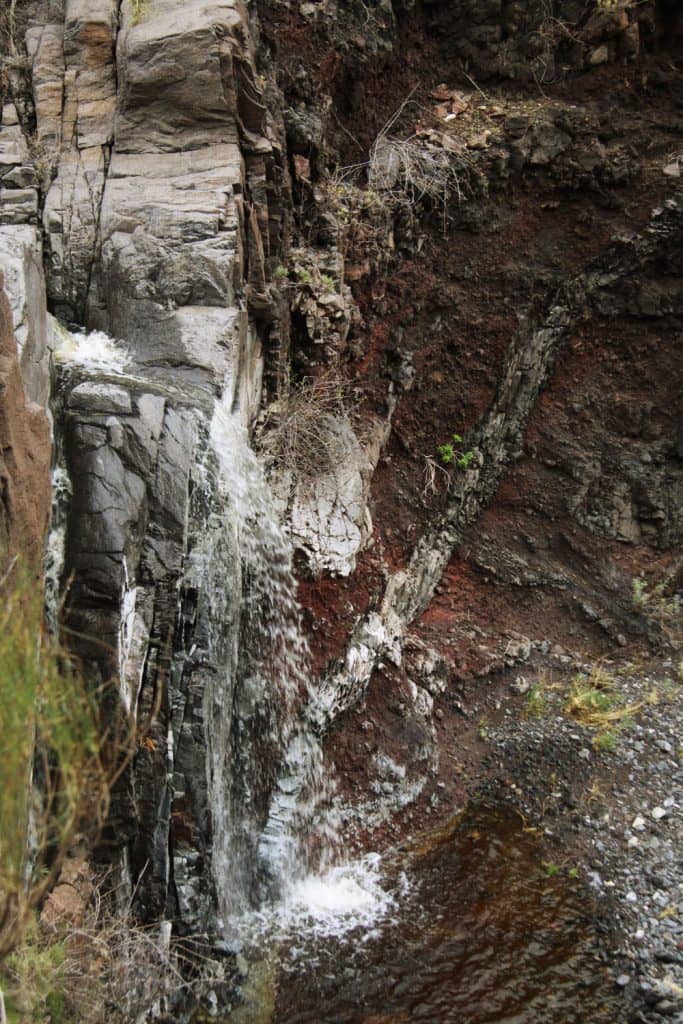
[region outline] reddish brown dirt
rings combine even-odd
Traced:
[[[587,266],[617,235],[641,230],[673,186],[660,172],[664,158],[681,141],[675,130],[683,94],[680,86],[649,90],[647,63],[626,69],[612,65],[547,87],[550,98],[589,106],[609,126],[604,130],[638,152],[642,174],[627,186],[611,191],[569,191],[555,185],[543,172],[529,173],[489,199],[489,218],[477,230],[427,225],[421,253],[396,262],[385,282],[365,281],[353,285],[364,325],[356,340],[361,353],[348,371],[365,388],[368,410],[382,411],[387,388],[386,354],[400,332],[401,351],[413,354],[416,386],[400,397],[372,487],[373,546],[362,555],[352,578],[301,581],[300,594],[318,673],[341,654],[356,618],[381,597],[385,574],[404,565],[424,527],[444,501],[444,481],[437,472],[436,490],[427,487],[426,462],[454,432],[465,435],[486,409],[494,393],[504,354],[521,316],[546,298],[550,287]],[[441,806],[458,806],[482,777],[486,744],[481,723],[510,700],[509,683],[519,671],[533,674],[542,668],[540,658],[523,667],[505,665],[505,652],[512,637],[522,635],[592,659],[617,652],[632,655],[647,646],[642,626],[634,620],[628,600],[630,579],[644,569],[654,579],[671,565],[671,553],[659,550],[653,535],[630,545],[591,533],[577,521],[566,501],[572,486],[572,460],[595,455],[601,447],[634,445],[623,429],[623,405],[653,405],[652,424],[664,436],[675,436],[675,407],[680,395],[680,360],[675,350],[676,322],[622,317],[617,321],[596,318],[582,327],[565,350],[527,428],[524,454],[503,480],[491,504],[454,555],[430,606],[413,628],[413,635],[440,651],[450,667],[447,689],[435,702],[440,768],[417,803],[379,829],[372,842],[391,841],[429,818],[428,802],[439,782]],[[312,70],[313,82],[331,94],[341,121],[360,144],[334,139],[343,159],[358,160],[402,98],[418,83],[423,95],[434,83],[464,84],[439,52],[406,28],[396,55],[361,64],[354,46],[342,56],[294,15],[273,23],[281,61],[293,68],[300,57]],[[337,723],[326,745],[343,795],[362,800],[373,777],[373,756],[380,751],[409,766],[423,738],[404,708],[409,702],[407,675],[387,664],[375,672],[363,703]],[[514,583],[505,560],[523,559],[540,577],[535,585]],[[362,97],[348,100],[351,73],[362,79]]]

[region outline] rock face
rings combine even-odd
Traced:
[[[67,623],[81,638],[73,643],[92,682],[115,683],[123,707],[137,724],[139,752],[115,796],[116,843],[125,881],[142,876],[136,898],[143,917],[173,917],[184,932],[217,932],[213,820],[225,802],[242,590],[239,543],[229,504],[216,486],[216,456],[208,436],[216,402],[248,425],[260,404],[263,353],[278,311],[266,284],[268,266],[280,251],[287,175],[276,130],[267,112],[246,7],[232,0],[203,4],[69,0],[66,4],[37,4],[26,29],[36,130],[30,152],[14,106],[5,105],[0,136],[0,254],[13,285],[14,321],[30,397],[46,403],[45,357],[52,321],[45,319],[44,261],[50,307],[63,319],[119,338],[113,358],[100,359],[86,338],[65,338],[63,327],[54,328],[59,370],[54,399],[60,471],[69,475],[68,500],[57,514],[50,549],[57,574],[70,581]],[[50,451],[40,439],[47,456],[35,467],[7,468],[11,543],[22,541],[36,554],[46,513],[40,501],[32,524],[23,487],[47,495],[37,470],[47,471]],[[19,451],[21,417],[6,405],[8,446]],[[38,431],[37,413],[28,409],[24,431]],[[3,345],[12,343],[9,320],[3,327]]]
[[[3,563],[11,556],[22,554],[33,569],[38,569],[42,556],[44,539],[50,512],[50,471],[51,451],[50,428],[45,409],[29,398],[22,380],[11,310],[0,270],[0,441],[2,456],[0,460],[0,478],[2,498],[0,505],[0,533],[2,548],[1,555]]]

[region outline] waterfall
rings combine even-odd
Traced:
[[[242,567],[242,598],[238,657],[231,715],[224,708],[223,721],[213,728],[212,746],[222,763],[214,761],[212,805],[221,812],[214,824],[214,871],[225,916],[247,909],[243,899],[256,870],[256,888],[252,890],[252,905],[265,899],[279,898],[320,859],[320,846],[328,846],[334,831],[315,818],[326,794],[320,745],[313,733],[295,733],[300,710],[312,700],[308,647],[302,632],[290,542],[280,522],[268,484],[237,415],[231,413],[228,402],[218,402],[210,425],[210,441],[217,465],[217,478],[236,536]],[[296,787],[289,785],[292,774],[282,760],[295,750],[297,765],[306,764],[306,773],[296,772]],[[226,751],[216,739],[215,728],[225,730],[229,718],[230,735]],[[215,791],[227,785],[228,793]]]
[[[318,725],[321,697],[311,679],[309,650],[302,630],[291,544],[260,464],[252,450],[230,389],[217,401],[205,387],[181,392],[171,371],[150,378],[121,345],[100,332],[71,334],[59,325],[55,362],[64,365],[58,392],[68,437],[59,439],[60,464],[55,473],[55,504],[48,560],[49,598],[56,621],[59,580],[69,573],[70,529],[96,513],[103,520],[91,537],[105,546],[90,557],[98,568],[93,591],[82,567],[77,574],[79,609],[87,624],[101,622],[112,653],[101,656],[118,676],[120,697],[130,713],[155,716],[149,742],[149,767],[139,766],[141,825],[153,862],[148,899],[155,898],[156,878],[173,885],[181,919],[211,930],[214,911],[226,937],[239,939],[246,918],[259,908],[309,903],[322,891],[310,873],[326,871],[338,844]],[[341,874],[331,884],[335,897],[358,906],[358,893],[351,901],[348,876]],[[71,488],[66,468],[75,471],[71,518],[66,517]],[[72,445],[86,444],[87,469],[79,450]]]
[[[52,480],[50,526],[48,534],[43,565],[45,596],[45,613],[48,628],[52,634],[58,632],[61,595],[60,590],[64,568],[68,507],[71,496],[71,483],[66,469],[59,460],[52,471]]]

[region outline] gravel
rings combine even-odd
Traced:
[[[548,687],[543,715],[526,717],[522,700],[518,718],[507,718],[490,731],[491,752],[489,758],[494,785],[506,774],[515,778],[514,795],[523,812],[543,824],[546,836],[568,843],[583,863],[583,876],[597,897],[600,916],[608,923],[610,939],[606,940],[616,985],[631,997],[629,1024],[656,1024],[665,1020],[683,1024],[683,724],[683,695],[679,666],[671,660],[661,660],[642,669],[611,667],[614,687],[624,705],[643,702],[632,723],[616,734],[613,750],[597,751],[593,742],[596,733],[569,719],[563,709],[568,687]],[[544,773],[552,780],[551,787],[541,785]]]

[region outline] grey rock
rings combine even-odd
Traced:
[[[132,403],[130,394],[125,388],[114,384],[90,381],[78,385],[69,393],[68,404],[70,408],[80,408],[95,412],[108,412],[124,414],[132,412]]]

